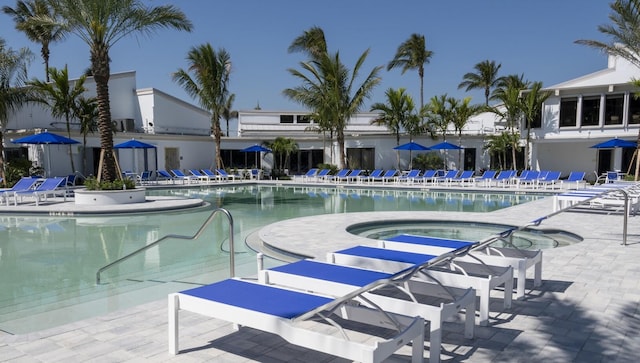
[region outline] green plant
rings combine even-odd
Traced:
[[[134,181],[130,179],[117,179],[113,181],[100,181],[99,183],[95,177],[89,177],[83,182],[87,190],[118,190],[135,189],[136,186]]]
[[[329,169],[331,170],[331,174],[335,174],[338,170],[338,168],[336,165],[324,163],[322,163],[317,165],[317,167],[320,169]]]
[[[443,159],[437,154],[432,152],[420,154],[413,159],[412,165],[414,169],[429,170],[435,170],[442,169],[444,165]]]

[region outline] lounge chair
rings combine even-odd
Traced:
[[[554,189],[556,185],[560,183],[560,179],[561,173],[560,171],[549,171],[547,174],[537,180],[537,182],[535,186],[536,188],[540,188],[549,189],[549,188]]]
[[[450,184],[451,180],[457,176],[458,172],[458,170],[447,170],[444,175],[435,177],[432,181],[432,185],[438,184],[439,183],[443,183]]]
[[[385,311],[410,316],[420,316],[429,322],[430,362],[435,363],[440,362],[440,357],[442,334],[442,323],[457,316],[461,310],[465,308],[465,338],[472,339],[473,335],[475,315],[475,292],[470,288],[465,289],[447,288],[435,283],[420,282],[415,280],[407,281],[399,280],[394,282],[392,274],[353,267],[332,264],[315,260],[303,260],[267,270],[260,271],[259,278],[261,282],[295,288],[301,290],[337,297],[347,295],[360,288],[381,279],[386,279],[390,282],[384,288],[374,292],[366,292],[361,296]],[[439,298],[436,301],[423,302],[425,296]]]
[[[511,308],[513,285],[513,268],[471,263],[460,261],[456,259],[447,264],[438,265],[423,271],[426,275],[431,276],[444,285],[460,288],[473,287],[480,298],[479,313],[479,325],[488,325],[490,298],[491,291],[500,286],[504,286],[504,295],[503,299],[504,309]],[[364,246],[358,246],[334,252],[328,254],[328,261],[337,264],[377,270],[384,272],[396,272],[422,264],[435,256],[431,255]]]
[[[15,183],[12,187],[8,189],[4,189],[0,190],[0,197],[3,198],[6,205],[9,206],[9,197],[14,196],[14,193],[17,192],[27,191],[33,189],[39,180],[39,178],[23,177]]]
[[[399,171],[396,169],[390,169],[385,172],[381,178],[382,184],[386,184],[388,182],[394,181],[397,174],[399,174]]]
[[[138,180],[141,185],[146,185],[150,184],[154,181],[152,178],[152,172],[147,170],[146,170],[142,172],[139,179]]]
[[[535,187],[539,180],[541,172],[534,170],[524,170],[520,177],[514,179],[515,185],[517,188],[529,186]]]
[[[489,186],[498,186],[502,185],[502,186],[506,187],[512,178],[516,176],[517,172],[518,171],[512,170],[503,170],[498,173],[498,174],[495,179],[491,180],[491,182]]]
[[[228,181],[230,179],[233,181],[235,181],[236,177],[236,175],[231,174],[227,173],[224,169],[219,168],[215,169],[215,170],[218,175],[220,180]]]
[[[198,170],[196,169],[189,169],[188,171],[190,175],[189,176],[189,177],[194,178],[201,182],[206,182],[210,180],[209,177]]]
[[[174,175],[176,180],[181,180],[184,184],[184,182],[188,182],[190,185],[193,181],[197,181],[200,179],[192,175],[188,175],[184,174],[181,170],[177,169],[171,169],[171,171]]]
[[[413,184],[414,181],[420,177],[420,172],[422,172],[418,169],[413,169],[408,172],[408,173],[404,175],[400,175],[395,178],[395,182],[398,183],[405,182],[409,184]]]
[[[294,176],[294,180],[298,179],[299,177],[303,182],[306,181],[307,181],[312,178],[318,173],[319,169],[317,168],[313,168],[309,170],[304,175],[300,176]]]
[[[432,183],[437,176],[438,172],[437,170],[431,169],[427,169],[423,174],[423,175],[415,179],[415,181],[425,183],[425,185],[428,183]]]
[[[157,178],[158,180],[171,181],[172,184],[175,183],[176,178],[166,170],[157,170]]]
[[[458,183],[461,187],[462,186],[466,183],[467,183],[471,184],[473,179],[474,174],[474,170],[463,170],[461,173],[448,180],[448,184],[451,185],[454,183]]]
[[[582,171],[571,171],[567,179],[565,180],[560,180],[560,188],[573,189],[579,189],[583,186],[586,187],[586,182],[584,179],[586,173]],[[575,188],[571,188],[573,183],[575,183]],[[566,188],[565,186],[566,183]]]
[[[350,172],[350,169],[341,169],[334,175],[327,175],[323,180],[328,182],[331,181],[339,182],[341,179],[345,179]]]
[[[202,173],[208,177],[211,180],[219,181],[222,180],[221,176],[218,174],[209,169],[202,169]]]
[[[40,204],[41,198],[45,199],[49,196],[63,195],[65,202],[66,200],[66,177],[54,177],[45,179],[33,189],[13,192],[14,205],[18,205],[18,198],[21,202],[24,197],[34,197],[36,206]],[[59,190],[60,186],[65,188]]]
[[[354,183],[358,181],[361,175],[362,171],[361,169],[354,169],[344,178],[343,178],[347,183],[354,182]]]
[[[329,177],[331,170],[332,169],[320,169],[317,174],[311,178],[309,179],[314,179],[312,180],[318,182],[320,181],[324,181]]]
[[[500,266],[511,266],[516,280],[516,299],[523,299],[525,295],[526,270],[534,267],[534,287],[540,286],[542,282],[542,250],[527,250],[504,247],[497,247],[490,245],[480,245],[475,249],[471,249],[468,255],[459,257],[460,261],[475,262],[480,261],[489,265]],[[414,252],[439,255],[456,249],[474,246],[476,242],[427,236],[421,236],[402,234],[379,241],[379,247],[410,252]]]
[[[183,310],[222,320],[231,322],[236,326],[246,326],[278,335],[292,344],[341,357],[350,360],[369,362],[381,362],[412,341],[412,363],[422,362],[424,351],[424,320],[419,317],[409,317],[362,306],[358,306],[353,302],[363,293],[383,283],[375,283],[370,286],[366,286],[340,298],[334,298],[237,279],[228,279],[216,283],[168,295],[168,313],[169,354],[179,353],[179,311]],[[369,325],[381,326],[394,331],[393,335],[388,334],[384,337],[378,337],[370,328],[363,332],[356,327],[342,327],[340,319],[352,320]]]
[[[476,186],[476,183],[480,184],[483,186],[489,186],[496,176],[498,171],[494,170],[486,170],[481,176],[473,178],[472,181],[472,186]]]
[[[367,175],[362,175],[358,176],[357,181],[359,183],[363,183],[365,180],[367,183],[371,183],[377,180],[381,180],[380,179],[385,171],[382,169],[376,169],[372,171]]]

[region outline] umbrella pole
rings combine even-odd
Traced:
[[[45,152],[48,151],[47,154],[47,159],[48,169],[46,171],[45,175],[48,177],[52,176],[51,175],[51,170],[50,172],[51,167],[50,154],[50,150],[45,150]],[[43,144],[43,148],[44,150],[44,146]]]

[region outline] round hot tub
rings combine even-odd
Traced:
[[[468,241],[479,241],[508,230],[513,230],[515,226],[500,224],[477,222],[430,220],[419,221],[413,220],[400,220],[398,221],[376,221],[361,223],[350,226],[347,230],[350,233],[360,236],[378,240],[382,240],[403,234],[435,237]],[[539,229],[527,228],[514,232],[510,237],[509,242],[519,248],[535,250],[561,247],[580,242],[582,238],[570,232],[554,229]],[[497,242],[496,246],[506,246],[510,243],[505,241]]]

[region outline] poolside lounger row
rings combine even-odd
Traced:
[[[430,362],[439,362],[440,358],[443,321],[465,310],[464,331],[467,338],[473,337],[475,302],[474,294],[480,296],[479,323],[485,326],[489,318],[489,293],[498,286],[504,286],[504,308],[510,307],[513,284],[513,271],[517,268],[517,297],[523,296],[527,268],[535,266],[534,287],[541,283],[541,252],[513,250],[509,248],[493,248],[490,243],[442,239],[418,236],[402,235],[390,241],[381,241],[379,247],[357,246],[327,254],[327,261],[303,260],[258,272],[258,283],[232,279],[169,296],[169,346],[172,353],[178,353],[178,311],[182,309],[275,333],[294,344],[359,361],[378,361],[390,355],[401,346],[396,334],[393,338],[399,345],[376,358],[367,358],[374,347],[334,339],[333,333],[343,330],[339,322],[327,329],[308,331],[298,324],[308,324],[307,319],[317,314],[320,320],[328,319],[338,311],[337,307],[351,300],[347,306],[366,309],[358,314],[349,314],[350,318],[381,314],[388,317],[406,319],[408,325],[418,323],[420,318],[429,323]],[[413,339],[412,361],[422,361],[423,345],[418,343],[423,337],[412,333],[404,337]],[[433,298],[446,299],[436,304]],[[306,303],[309,299],[316,301],[315,305]],[[398,335],[404,332],[401,328],[396,330]],[[376,330],[367,329],[368,336]],[[371,325],[373,320],[364,320]]]
[[[34,177],[24,177],[19,180],[12,188],[8,189],[0,190],[0,197],[4,203],[8,206],[10,205],[10,200],[13,200],[13,204],[17,205],[19,201],[22,202],[26,198],[33,198],[36,206],[40,204],[41,201],[45,200],[50,196],[62,196],[66,202],[67,189],[66,188],[67,177],[38,178]]]

